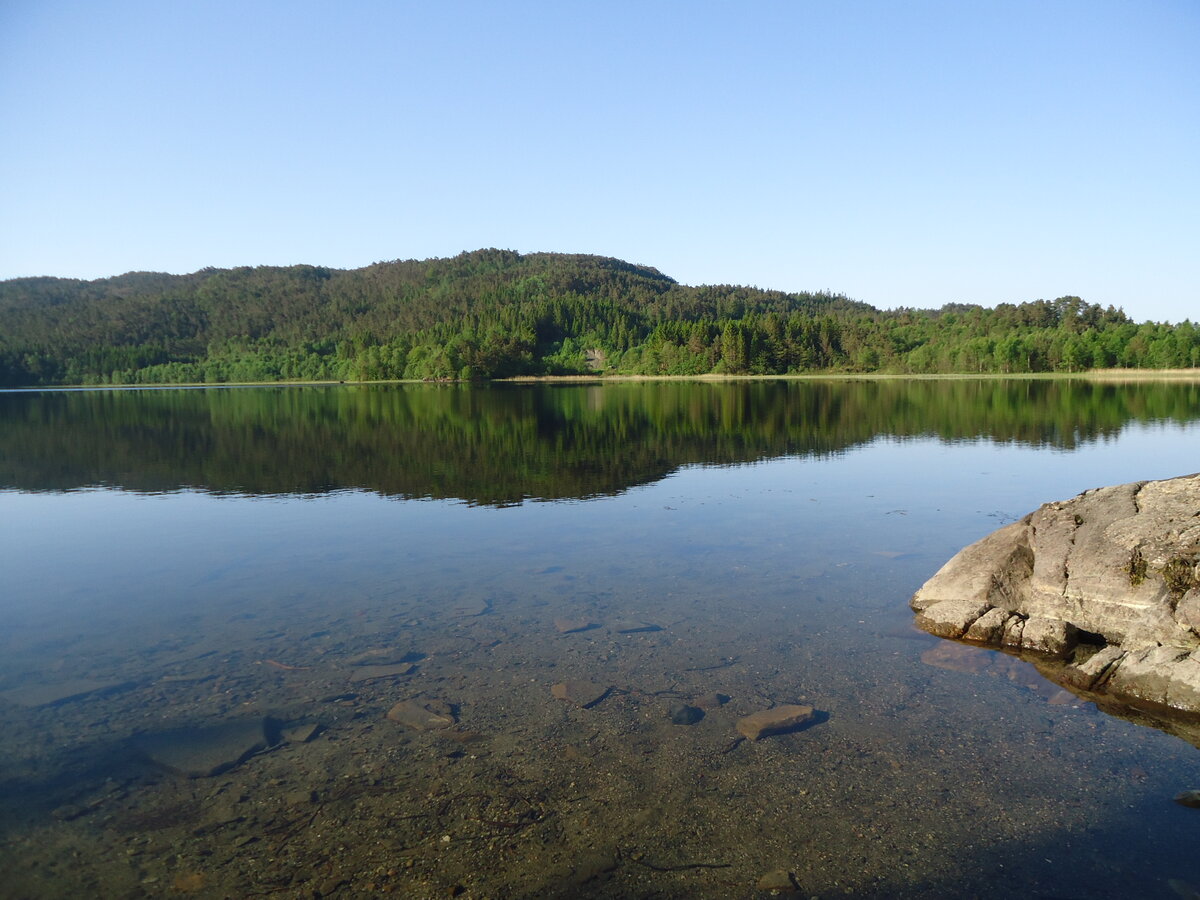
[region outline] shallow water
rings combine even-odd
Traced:
[[[807,896],[1175,897],[1200,888],[1200,812],[1170,802],[1178,791],[1200,787],[1200,758],[1192,745],[1079,704],[1009,656],[939,642],[912,631],[907,599],[958,548],[1048,501],[1100,485],[1194,472],[1200,425],[1200,392],[1191,385],[1094,386],[1078,382],[952,381],[462,387],[420,386],[0,393],[0,618],[0,860],[10,896],[348,896],[389,892],[412,897],[751,897],[763,873],[786,870]],[[269,716],[267,747],[220,774],[184,778],[145,758],[151,737]],[[817,721],[793,733],[739,742],[737,718],[784,702],[813,705]],[[412,698],[452,704],[456,725],[419,733],[385,718],[394,703]],[[586,710],[554,698],[550,686],[573,678],[612,689]],[[670,723],[668,708],[716,693],[730,698],[690,727]],[[412,672],[363,680],[364,664],[412,662]]]

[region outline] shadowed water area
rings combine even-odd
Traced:
[[[1200,788],[1199,730],[1070,695],[1019,658],[930,638],[912,628],[908,597],[961,547],[1039,506],[1095,486],[1185,474],[1199,469],[1200,387],[1192,384],[1098,384],[1057,379],[484,386],[414,385],[0,392],[0,896],[199,897],[755,897],[769,872],[809,897],[1193,897],[1200,888],[1200,812],[1171,802],[1180,791]],[[788,705],[813,706],[813,718],[782,733],[746,740],[738,719]]]

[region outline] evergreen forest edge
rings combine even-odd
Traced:
[[[771,375],[815,373],[984,374],[1078,372],[1093,368],[1162,369],[1200,367],[1200,329],[1191,323],[1134,323],[1121,309],[1094,305],[1072,296],[995,306],[952,304],[933,310],[882,310],[831,292],[791,293],[732,285],[686,286],[654,269],[606,257],[486,249],[440,259],[383,262],[348,271],[313,266],[210,268],[186,275],[138,272],[94,281],[40,277],[0,281],[0,385],[145,384],[344,380],[480,380],[522,376],[595,374],[666,375]]]

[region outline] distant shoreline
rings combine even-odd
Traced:
[[[1163,369],[1159,370],[1145,369],[1095,369],[1082,374],[1089,378],[1099,380],[1200,380],[1200,367],[1189,369]]]
[[[41,385],[0,388],[0,393],[44,391],[67,391],[213,389],[258,387],[313,387],[402,384],[482,385],[487,384],[597,384],[635,382],[708,382],[795,381],[998,380],[1079,380],[1113,382],[1130,381],[1200,381],[1200,368],[1187,369],[1098,369],[1075,373],[955,373],[921,374],[831,372],[796,374],[749,375],[713,374],[689,375],[619,375],[597,374],[521,376],[483,381],[394,379],[364,381],[344,380],[195,383],[114,384],[108,385]]]
[[[494,379],[500,383],[580,383],[674,381],[706,381],[831,380],[1054,380],[1084,379],[1089,380],[1200,380],[1200,368],[1191,369],[1137,370],[1115,369],[1091,370],[1074,373],[936,373],[932,374],[831,372],[755,375],[709,374],[693,375],[570,375],[516,376],[504,379]]]

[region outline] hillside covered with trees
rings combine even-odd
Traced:
[[[140,272],[93,281],[44,277],[0,281],[0,385],[187,383],[290,380],[477,379],[598,372],[637,374],[779,374],[815,372],[976,373],[1073,372],[1095,367],[1170,368],[1200,366],[1200,333],[1193,324],[1134,323],[1120,310],[1069,297],[987,307],[957,304],[934,310],[879,310],[837,294],[780,292],[744,286],[683,286],[655,269],[597,256],[517,252],[488,249],[443,259],[384,262],[348,271],[309,266],[206,269],[184,276]]]

